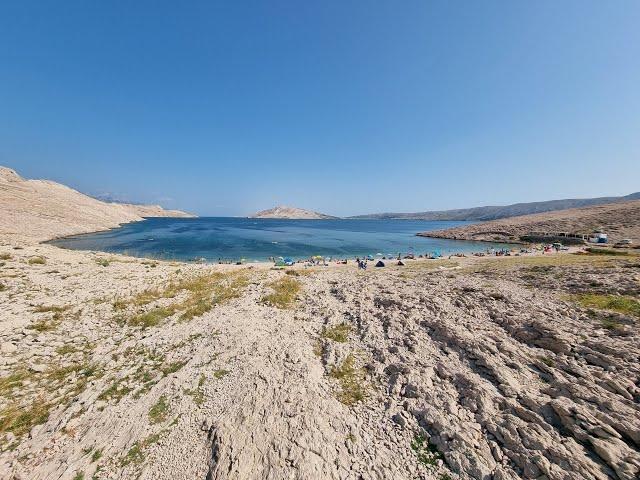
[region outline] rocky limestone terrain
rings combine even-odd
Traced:
[[[60,250],[48,245],[16,246],[3,241],[0,254],[0,477],[10,479],[266,479],[285,478],[316,479],[636,479],[640,468],[640,349],[639,334],[640,258],[634,255],[561,254],[550,256],[407,261],[407,266],[358,271],[351,265],[311,269],[273,270],[268,265],[228,266],[163,262],[111,255]]]
[[[143,217],[158,216],[187,217],[192,215],[176,210],[165,210],[158,206],[153,206],[107,203],[90,197],[59,183],[46,180],[24,180],[14,170],[0,166],[0,235],[9,235],[23,242],[30,242],[46,240],[51,238],[114,228],[124,223],[143,220]]]
[[[438,260],[407,260],[405,265],[359,271],[353,264],[310,268],[275,269],[267,264],[230,266],[160,261],[100,253],[62,250],[37,240],[140,219],[124,206],[105,204],[60,185],[44,181],[24,181],[5,168],[0,183],[3,212],[0,239],[0,478],[16,480],[197,479],[520,479],[638,479],[640,468],[640,256],[631,252],[599,251]]]
[[[250,216],[249,218],[262,218],[285,219],[333,219],[338,218],[332,216],[309,210],[293,207],[284,206],[280,205],[270,209],[257,212]]]
[[[631,201],[528,215],[514,217],[442,230],[424,232],[417,235],[428,237],[486,241],[519,242],[522,236],[539,234],[543,233],[552,234],[563,232],[575,234],[590,234],[597,229],[603,229],[609,236],[610,243],[614,243],[624,239],[632,239],[636,245],[640,242],[640,199]]]

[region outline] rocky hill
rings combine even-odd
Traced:
[[[250,216],[250,218],[262,218],[285,219],[333,219],[338,218],[332,216],[312,211],[294,207],[282,206],[277,206],[270,209],[257,212]]]
[[[145,217],[190,217],[190,214],[175,210],[165,210],[159,206],[136,205],[108,203],[92,198],[64,185],[49,180],[25,180],[12,169],[0,166],[0,235],[12,235],[33,241],[41,241],[58,237],[113,228],[125,223],[141,220]]]
[[[440,211],[429,211],[413,213],[384,213],[354,216],[349,218],[374,219],[414,219],[448,221],[487,221],[524,215],[569,209],[590,206],[601,205],[640,199],[640,191],[626,196],[618,197],[604,197],[581,199],[567,199],[513,204],[504,206],[488,206]]]
[[[550,234],[564,232],[579,234],[588,234],[597,229],[601,229],[608,233],[610,242],[615,242],[625,238],[633,239],[636,245],[640,240],[640,199],[624,202],[616,203],[521,216],[443,230],[424,232],[418,235],[429,237],[473,240],[496,241],[520,241],[522,236],[540,233]]]

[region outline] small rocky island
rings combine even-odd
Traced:
[[[299,208],[280,205],[270,209],[259,211],[249,216],[249,218],[263,218],[286,219],[336,219],[336,217],[313,211]]]

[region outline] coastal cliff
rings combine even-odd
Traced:
[[[0,166],[0,235],[13,235],[29,241],[42,241],[58,237],[91,232],[113,228],[125,223],[143,220],[143,217],[192,217],[188,213],[176,210],[166,210],[159,206],[155,206],[109,203],[98,200],[59,183],[47,180],[36,180],[24,179],[12,169]]]

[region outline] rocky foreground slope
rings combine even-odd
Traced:
[[[0,388],[0,478],[16,480],[197,479],[468,479],[633,480],[640,472],[640,256],[596,254],[406,261],[407,265],[359,271],[352,265],[274,271],[269,265],[236,266],[178,263],[59,249],[36,240],[110,225],[138,217],[122,206],[103,204],[55,183],[22,179],[4,169],[0,183]]]
[[[187,217],[192,215],[176,210],[165,210],[159,206],[106,203],[88,196],[61,184],[46,180],[24,180],[13,170],[0,166],[0,235],[10,235],[23,241],[40,241],[57,237],[114,228],[124,223],[141,220],[145,217]]]
[[[530,235],[538,233],[553,233],[564,232],[582,234],[590,234],[597,229],[602,229],[609,234],[611,244],[623,239],[633,239],[635,244],[640,243],[640,199],[626,202],[564,210],[509,218],[448,229],[418,233],[422,236],[440,238],[512,242],[520,241],[522,236]]]
[[[46,245],[27,245],[20,249],[0,244],[0,477],[11,479],[333,479],[636,479],[640,468],[640,257],[562,254],[552,257],[471,258],[452,261],[408,261],[407,266],[357,271],[352,265],[286,272],[263,266],[217,266],[161,262],[63,250]]]

